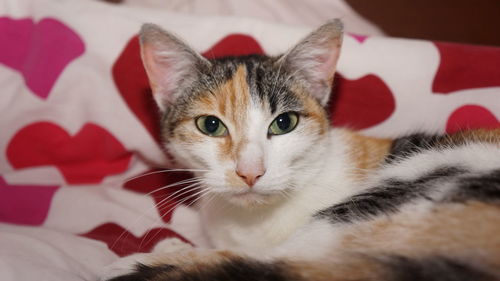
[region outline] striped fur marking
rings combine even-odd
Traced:
[[[218,59],[213,61],[214,64],[211,75],[221,73],[214,79],[219,82],[223,77],[222,83],[233,78],[240,67],[245,69],[245,77],[252,99],[256,102],[269,105],[270,111],[273,114],[279,111],[300,111],[303,106],[301,102],[293,90],[294,78],[288,73],[291,71],[277,65],[273,59],[269,57],[261,55],[251,55],[239,57],[229,57]]]
[[[495,203],[500,204],[500,170],[495,170],[485,174],[477,175],[475,176],[461,177],[457,184],[458,186],[454,189],[450,195],[446,197],[445,201],[456,202],[464,202],[470,200],[475,200],[485,202]]]
[[[391,163],[401,158],[406,158],[420,151],[425,149],[429,149],[436,146],[439,142],[440,137],[423,134],[415,134],[395,139],[393,142],[388,154],[385,160],[387,163]]]
[[[431,172],[413,181],[406,181],[394,179],[386,180],[380,185],[372,188],[360,194],[351,197],[345,201],[320,211],[314,217],[319,218],[327,219],[332,223],[350,223],[371,218],[380,214],[393,213],[398,211],[399,207],[411,201],[421,198],[427,198],[427,194],[434,186],[435,182],[446,180],[446,178],[453,177],[465,172],[463,169],[456,167],[442,167]]]
[[[497,143],[500,147],[500,129],[490,130],[478,129],[476,130],[472,130],[460,132],[450,135],[441,136],[424,134],[415,134],[395,139],[386,158],[386,163],[391,163],[400,158],[406,158],[415,154],[423,150],[434,149],[440,149],[448,147],[455,147],[464,145],[470,143],[480,142],[487,143]]]

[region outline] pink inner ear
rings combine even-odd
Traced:
[[[142,44],[142,55],[143,63],[147,73],[151,86],[153,93],[157,93],[159,89],[158,89],[162,70],[159,68],[155,59],[155,49],[148,43]]]
[[[158,50],[153,44],[149,43],[144,43],[142,46],[142,56],[143,62],[150,84],[152,90],[153,96],[160,109],[163,109],[165,101],[169,102],[168,101],[172,99],[170,96],[170,89],[173,88],[169,84],[174,82],[173,76],[175,75],[172,69],[172,65],[168,63],[166,58],[162,58],[157,54]]]
[[[331,82],[333,79],[334,74],[336,70],[336,65],[338,60],[339,54],[339,48],[337,47],[338,48],[327,49],[330,51],[326,53],[321,55],[319,61],[319,67],[318,67],[320,71],[324,76],[320,78]]]

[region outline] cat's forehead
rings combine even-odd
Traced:
[[[198,116],[207,115],[215,115],[231,126],[245,131],[251,123],[255,123],[255,112],[260,113],[259,120],[266,122],[282,113],[289,112],[295,112],[316,120],[321,123],[325,123],[325,111],[318,101],[310,95],[298,79],[288,70],[276,63],[275,59],[263,56],[250,56],[246,57],[228,58],[212,61],[212,66],[199,73],[199,77],[192,86],[189,93],[185,93],[176,104],[168,112],[164,117],[166,129],[171,132],[182,122],[189,122]]]
[[[266,109],[273,115],[280,112],[295,111],[299,111],[303,110],[303,101],[304,97],[302,91],[298,89],[296,82],[291,75],[286,69],[275,63],[275,59],[264,56],[249,56],[240,58],[228,58],[215,61],[210,71],[202,81],[208,81],[213,80],[206,86],[211,87],[208,92],[217,98],[225,100],[227,95],[236,101],[228,104],[241,106],[244,101],[248,105],[253,104]]]

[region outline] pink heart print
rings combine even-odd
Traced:
[[[53,86],[64,69],[69,63],[84,53],[85,48],[84,44],[79,35],[63,23],[55,19],[49,18],[45,18],[36,23],[31,18],[21,19],[13,19],[6,17],[0,17],[0,59],[0,63],[20,72],[27,86],[34,94],[43,99],[47,99]]]
[[[33,225],[41,225],[45,220],[47,216],[53,196],[59,187],[57,186],[16,185],[8,184],[0,175],[0,222],[5,222],[9,223]]]

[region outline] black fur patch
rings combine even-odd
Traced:
[[[322,210],[315,215],[316,218],[327,219],[332,223],[349,223],[374,217],[381,214],[394,213],[403,205],[416,199],[421,198],[428,199],[427,192],[434,188],[436,182],[446,180],[447,178],[456,176],[466,171],[457,167],[442,167],[422,176],[416,180],[408,181],[393,179],[384,181],[381,185],[371,188],[364,192],[349,198],[343,202]]]
[[[135,271],[129,274],[116,277],[107,281],[139,281],[154,280],[158,275],[167,273],[177,269],[175,268],[177,267],[170,265],[153,266],[149,266],[139,263],[138,263]]]
[[[474,281],[488,281],[499,280],[493,275],[471,265],[462,263],[449,258],[439,257],[433,257],[421,259],[413,259],[402,257],[394,257],[383,263],[390,268],[390,274],[392,278],[387,278],[392,281]]]
[[[232,280],[245,281],[292,281],[297,279],[288,273],[284,265],[280,263],[268,263],[242,258],[238,258],[229,261],[209,266],[189,266],[185,269],[181,267],[168,265],[156,266],[149,266],[139,265],[136,272],[126,275],[114,278],[107,281],[228,281]]]
[[[190,278],[182,279],[182,281],[192,280],[207,281],[227,281],[231,280],[246,281],[277,281],[294,280],[286,271],[286,269],[279,263],[267,263],[256,261],[241,259],[237,259],[235,260],[229,261],[216,266],[208,270],[208,272],[198,272],[194,274]]]
[[[255,99],[269,103],[272,115],[278,112],[295,111],[300,112],[303,106],[295,94],[291,92],[290,88],[294,82],[294,77],[291,76],[284,67],[275,66],[274,60],[270,59],[259,61],[245,57],[246,58],[240,62],[246,65],[247,71],[247,82],[250,88],[250,93]]]
[[[391,163],[400,158],[405,158],[417,153],[422,150],[427,149],[434,148],[440,145],[440,141],[442,137],[430,135],[422,134],[413,134],[411,135],[395,139],[392,145],[389,153],[385,160],[386,163]]]
[[[486,174],[482,174],[478,175],[462,177],[457,183],[457,187],[450,195],[446,197],[446,201],[459,202],[463,202],[469,200],[476,200],[486,202],[493,202],[500,203],[500,170],[495,170]]]

